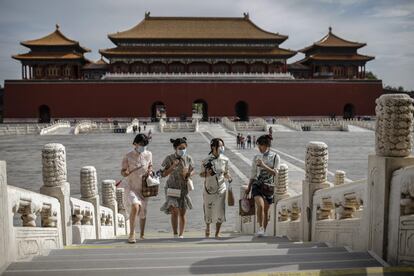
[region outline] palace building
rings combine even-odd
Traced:
[[[247,12],[241,17],[152,17],[148,11],[143,20],[128,30],[109,34],[108,38],[115,44],[113,48],[98,50],[103,57],[95,62],[86,59],[84,54],[91,51],[74,40],[67,38],[57,25],[55,31],[42,38],[20,42],[31,52],[12,56],[22,64],[22,80],[5,80],[4,114],[5,120],[36,119],[46,121],[55,118],[95,117],[99,118],[118,117],[150,117],[156,119],[161,109],[169,117],[192,117],[194,105],[198,105],[197,110],[201,109],[205,119],[209,116],[231,116],[244,120],[254,116],[328,116],[335,115],[349,117],[374,114],[374,101],[382,92],[382,81],[365,79],[365,63],[375,58],[360,54],[356,51],[367,44],[345,40],[332,33],[332,28],[322,39],[299,51],[306,56],[301,60],[288,65],[288,59],[296,55],[298,51],[282,48],[289,36],[263,30],[251,21]]]

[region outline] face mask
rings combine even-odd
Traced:
[[[140,145],[134,149],[139,153],[141,153],[145,151],[146,149],[146,147],[144,146],[140,146]]]
[[[224,147],[220,147],[219,149],[219,153],[222,154],[224,154],[225,150],[225,148]]]
[[[263,156],[268,156],[270,152],[270,149],[267,150],[267,151],[263,153]]]
[[[182,157],[185,156],[186,152],[186,149],[180,150],[178,148],[177,153],[177,155]]]

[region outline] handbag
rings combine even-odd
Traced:
[[[228,206],[234,206],[235,202],[234,195],[232,189],[232,188],[233,187],[229,186],[227,194],[227,200]]]
[[[156,176],[156,175],[152,173],[153,174],[149,174],[146,180],[147,185],[148,187],[159,186],[160,184],[160,178]]]
[[[174,197],[178,198],[181,197],[181,189],[167,188],[167,196]]]
[[[194,189],[194,185],[192,180],[190,179],[187,180],[187,185],[188,191],[193,191]]]
[[[154,197],[158,195],[159,189],[159,185],[156,185],[150,186],[147,184],[152,182],[151,181],[147,181],[150,176],[150,174],[146,173],[148,174],[143,175],[142,180],[142,195],[145,197]],[[154,177],[152,176],[151,178],[153,179]]]
[[[246,194],[242,199],[239,200],[239,215],[242,216],[251,216],[255,214],[255,203],[254,198],[248,198]]]

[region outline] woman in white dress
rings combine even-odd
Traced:
[[[211,150],[208,157],[202,163],[200,176],[205,178],[204,185],[203,198],[204,202],[203,206],[204,212],[204,218],[206,225],[205,236],[210,237],[210,224],[214,223],[216,226],[215,238],[220,238],[220,230],[222,223],[226,221],[225,212],[225,203],[227,187],[225,181],[227,178],[231,183],[231,179],[228,168],[229,159],[224,154],[224,141],[218,137],[211,140],[210,146]]]
[[[144,134],[138,134],[133,141],[134,149],[126,154],[122,162],[122,166],[121,175],[127,178],[126,194],[128,198],[128,202],[130,206],[130,214],[129,218],[130,222],[130,234],[128,240],[129,243],[135,243],[136,241],[135,235],[136,217],[139,216],[140,220],[140,239],[144,239],[144,233],[146,221],[147,207],[148,199],[142,195],[142,178],[146,173],[150,173],[152,170],[152,153],[146,150],[148,143],[148,137]]]

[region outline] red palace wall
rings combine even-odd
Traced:
[[[248,105],[248,116],[327,116],[334,114],[341,116],[345,105],[349,103],[354,105],[356,115],[375,115],[375,99],[382,94],[382,81],[315,81],[297,80],[287,81],[247,83],[234,82],[146,82],[106,81],[34,81],[10,80],[5,82],[4,107],[4,118],[38,118],[40,105],[49,105],[52,118],[83,117],[150,117],[152,104],[158,100],[166,104],[167,116],[179,116],[183,113],[190,117],[192,113],[192,103],[200,98],[208,103],[208,116],[235,116],[235,104],[239,101],[245,101]]]

